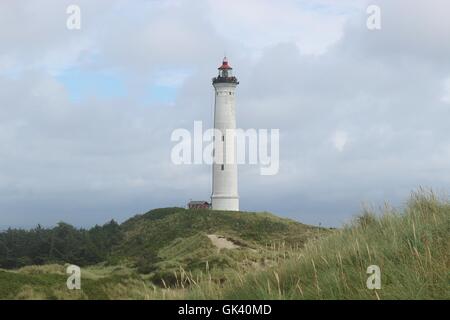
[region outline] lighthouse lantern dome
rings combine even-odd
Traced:
[[[237,78],[233,76],[232,69],[233,68],[229,65],[228,60],[225,56],[222,63],[222,65],[217,69],[219,70],[218,75],[219,76],[213,79],[213,83],[233,83],[238,84]]]

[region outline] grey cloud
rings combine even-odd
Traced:
[[[381,1],[383,30],[371,34],[365,27],[365,10],[348,20],[341,39],[321,55],[304,55],[296,40],[266,43],[257,48],[229,37],[219,26],[228,20],[207,19],[209,6],[171,3],[161,7],[158,2],[130,4],[118,0],[107,7],[81,2],[86,11],[84,32],[73,38],[54,26],[55,10],[43,5],[40,9],[43,16],[50,15],[41,40],[33,41],[32,26],[26,25],[25,31],[1,29],[1,37],[7,38],[7,46],[0,47],[0,57],[11,56],[18,66],[28,66],[14,78],[0,73],[0,226],[31,226],[37,223],[53,224],[59,220],[85,225],[103,222],[113,217],[119,220],[154,207],[182,205],[190,198],[208,198],[210,190],[210,168],[206,166],[175,166],[170,163],[170,133],[178,127],[191,128],[194,120],[203,120],[210,124],[213,98],[210,82],[225,47],[241,83],[238,89],[238,124],[244,128],[279,128],[281,132],[280,174],[271,177],[259,176],[257,168],[244,165],[240,170],[241,205],[248,210],[267,210],[306,222],[339,225],[357,212],[363,201],[380,205],[386,200],[400,206],[411,191],[421,185],[448,191],[450,180],[450,138],[448,130],[450,106],[441,100],[443,82],[450,74],[448,60],[450,49],[445,41],[450,35],[446,19],[435,19],[434,14],[443,15],[445,2],[435,0],[424,5],[409,1]],[[67,89],[48,71],[52,65],[50,56],[67,56],[58,64],[62,70],[73,65],[89,70],[116,69],[121,71],[130,92],[125,98],[103,99],[93,96],[76,103],[69,101]],[[150,79],[167,68],[171,70],[188,69],[188,74],[178,91],[174,104],[148,103],[136,98],[145,94]],[[331,137],[336,130],[346,132],[348,139],[341,152],[334,147]],[[8,13],[32,24],[37,23],[25,10]],[[237,29],[249,13],[243,10],[232,26]],[[260,25],[256,33],[263,33],[270,25]],[[86,54],[96,58],[84,60]]]

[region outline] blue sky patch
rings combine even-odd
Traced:
[[[114,72],[94,71],[75,69],[70,69],[57,76],[57,79],[62,82],[67,89],[69,94],[70,100],[75,101],[80,101],[87,97],[92,96],[103,98],[117,98],[126,96],[127,92],[124,82],[119,74]]]

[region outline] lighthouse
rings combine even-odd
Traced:
[[[238,174],[236,161],[227,161],[227,159],[232,159],[236,160],[236,145],[235,141],[228,141],[228,139],[236,139],[226,133],[236,128],[235,96],[236,87],[239,83],[237,79],[232,73],[232,69],[228,62],[226,56],[218,70],[218,76],[213,79],[212,83],[215,90],[214,119],[214,127],[219,134],[215,134],[214,139],[214,153],[217,157],[220,153],[223,164],[216,160],[213,164],[211,205],[213,210],[218,210],[239,211],[238,183]]]

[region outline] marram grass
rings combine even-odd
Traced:
[[[447,199],[440,200],[432,193],[414,193],[403,212],[397,212],[387,206],[382,215],[378,216],[368,211],[345,227],[326,237],[310,241],[296,256],[285,261],[273,268],[260,272],[249,273],[243,277],[237,277],[222,287],[214,290],[204,290],[200,288],[193,293],[196,298],[239,299],[450,299],[450,283],[449,279],[450,263],[449,257],[450,213],[450,204]],[[369,290],[365,284],[369,276],[366,272],[369,265],[378,265],[381,271],[381,290]]]
[[[157,284],[152,283],[151,277],[137,273],[136,269],[125,266],[114,266],[98,265],[83,269],[82,290],[69,292],[65,287],[66,277],[63,266],[54,265],[26,267],[15,271],[0,271],[0,299],[450,299],[449,257],[450,213],[450,203],[447,198],[439,199],[431,192],[422,191],[413,194],[405,208],[399,211],[386,206],[380,215],[367,210],[343,228],[311,239],[303,246],[285,245],[278,242],[268,245],[264,252],[255,250],[217,253],[214,259],[235,255],[241,263],[224,270],[215,268],[212,262],[205,261],[203,270],[186,270],[181,266],[168,269],[172,280],[169,284],[163,279]],[[366,272],[369,265],[378,265],[381,271],[381,290],[369,290],[365,284],[369,276]],[[174,263],[180,257],[186,257],[185,246],[176,243],[161,253]]]

